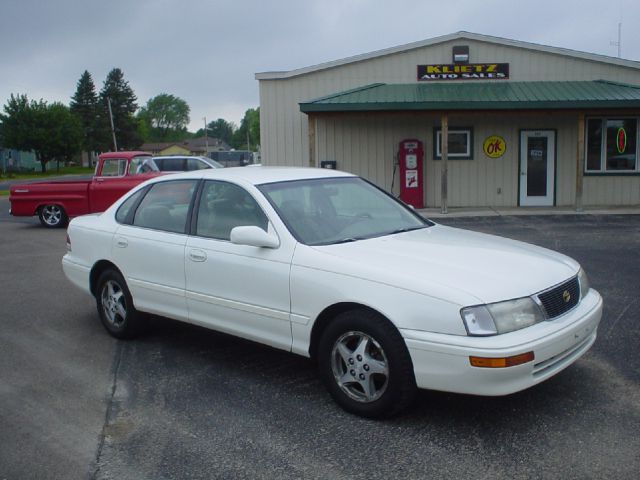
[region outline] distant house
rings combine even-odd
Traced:
[[[226,151],[230,150],[230,146],[225,142],[220,139],[202,136],[179,142],[168,142],[146,143],[140,146],[140,150],[147,151],[155,155],[198,155],[209,156],[213,152]]]
[[[159,142],[157,143],[145,143],[139,147],[140,150],[149,152],[155,155],[190,155],[191,153],[189,149],[182,145],[182,142],[178,143],[174,142]]]
[[[37,160],[35,154],[32,152],[20,151],[12,149],[5,149],[0,146],[0,171],[4,173],[14,171],[14,172],[25,171],[39,171],[41,168],[41,164]]]

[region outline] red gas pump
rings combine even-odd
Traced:
[[[423,181],[423,146],[422,142],[416,139],[408,139],[400,142],[399,149],[398,158],[400,169],[400,199],[406,203],[417,208],[424,208],[423,194],[424,190]]]

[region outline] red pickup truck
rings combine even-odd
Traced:
[[[93,179],[87,180],[39,182],[11,185],[10,193],[11,214],[15,216],[38,216],[43,226],[53,228],[65,226],[69,218],[90,213],[103,212],[121,196],[135,186],[148,179],[161,174],[153,162],[149,153],[140,151],[131,151],[127,152],[113,152],[100,154]]]

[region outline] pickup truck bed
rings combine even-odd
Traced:
[[[88,190],[92,180],[75,180],[73,181],[33,182],[34,183],[16,185],[12,187],[11,192],[13,194],[11,200],[11,214],[17,216],[32,216],[37,214],[37,209],[41,204],[42,199],[46,197],[48,203],[64,204],[66,213],[70,218],[90,212]]]

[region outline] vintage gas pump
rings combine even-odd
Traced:
[[[400,168],[400,199],[406,203],[417,208],[424,208],[423,156],[423,145],[421,141],[414,139],[408,139],[401,141],[399,147],[398,160]]]

